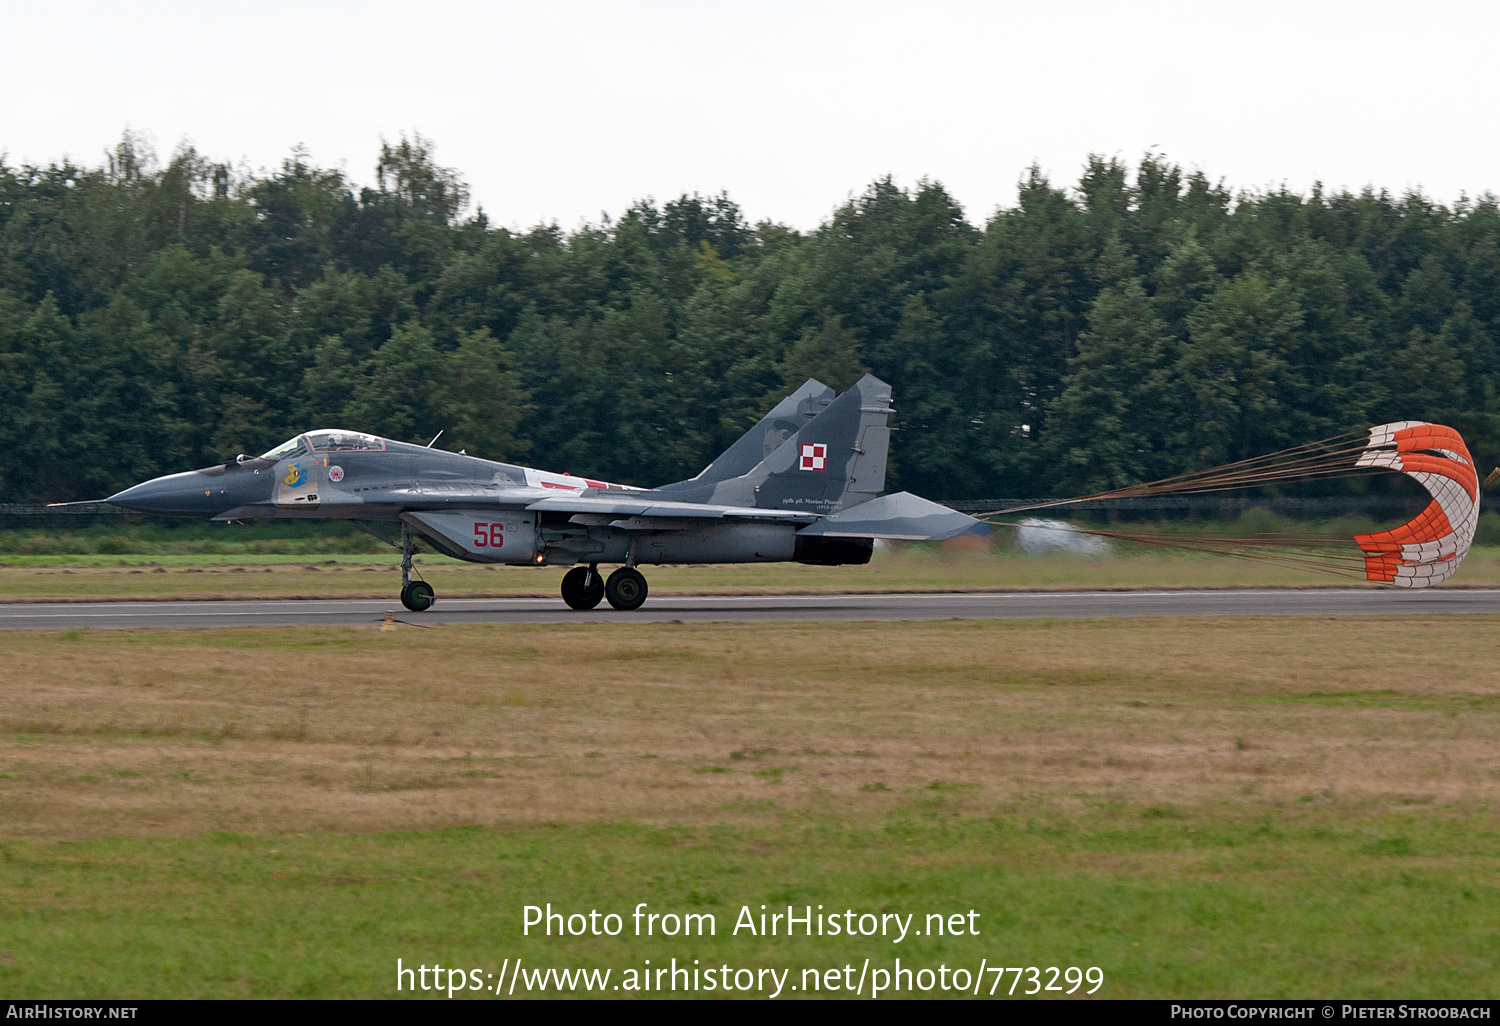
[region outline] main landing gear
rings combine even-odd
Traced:
[[[411,579],[413,556],[415,552],[415,542],[412,534],[404,523],[402,529],[402,584],[400,599],[405,607],[414,612],[423,612],[431,607],[435,599],[435,592],[431,585],[424,581]]]
[[[628,611],[637,609],[645,602],[648,592],[647,582],[643,575],[632,567],[620,567],[611,574],[604,584],[605,599],[617,610]]]
[[[564,602],[575,610],[587,610],[595,607],[605,598],[613,608],[623,611],[637,610],[647,598],[648,586],[644,576],[632,567],[621,567],[610,574],[607,580],[599,574],[596,563],[572,568],[563,578],[561,589]]]
[[[597,568],[597,563],[586,566],[577,566],[568,571],[562,580],[561,591],[564,601],[570,608],[581,611],[595,608],[605,596],[605,583]]]

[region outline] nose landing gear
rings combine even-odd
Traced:
[[[416,612],[423,612],[430,608],[435,600],[435,592],[431,585],[421,580],[413,581],[411,577],[413,556],[415,551],[415,541],[408,527],[403,522],[402,529],[402,586],[399,599],[407,609]]]
[[[435,593],[431,585],[424,581],[415,581],[404,585],[401,594],[401,601],[406,608],[415,612],[423,612],[430,608],[435,600]]]

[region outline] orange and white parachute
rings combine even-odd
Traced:
[[[1297,482],[1384,473],[1402,473],[1421,483],[1433,499],[1420,515],[1398,528],[1351,537],[1358,550],[1350,550],[1350,535],[1282,532],[1232,537],[1210,533],[1194,534],[1095,529],[1058,523],[1057,528],[1134,542],[1244,558],[1408,588],[1424,588],[1444,582],[1457,571],[1475,538],[1480,512],[1480,481],[1473,458],[1458,432],[1449,427],[1416,421],[1400,421],[1345,434],[1221,466],[1081,497],[1031,504],[985,515],[992,516],[1091,501],[1235,491]]]
[[[1403,421],[1372,427],[1366,449],[1355,461],[1357,467],[1386,468],[1403,473],[1422,484],[1434,499],[1420,515],[1401,527],[1381,532],[1353,536],[1356,543],[1365,554],[1366,579],[1411,588],[1427,587],[1445,581],[1456,572],[1473,542],[1480,513],[1479,477],[1471,455],[1458,432],[1449,427],[1421,422]]]

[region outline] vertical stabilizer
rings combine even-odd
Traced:
[[[884,489],[890,432],[887,422],[892,411],[890,385],[868,374],[841,395],[741,480],[752,490],[752,496],[741,495],[739,500],[758,507],[828,513],[869,501]],[[726,489],[725,498],[717,501],[731,501]]]
[[[700,487],[739,477],[749,472],[775,451],[790,437],[833,402],[835,394],[833,389],[814,379],[808,379],[803,385],[779,403],[755,425],[697,475],[689,480],[662,486],[657,490],[667,492],[696,490]]]

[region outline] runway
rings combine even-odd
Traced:
[[[1440,613],[1500,613],[1500,589],[1439,589],[1429,590],[1320,589],[1314,590],[1269,590],[866,594],[657,597],[635,612],[620,613],[605,605],[588,612],[571,611],[558,599],[441,599],[427,613],[409,613],[396,600],[208,601],[0,604],[0,628],[211,628],[241,626],[364,625],[382,622],[388,612],[401,622],[426,625],[457,624],[707,622],[808,622],[1218,615],[1428,615]]]

